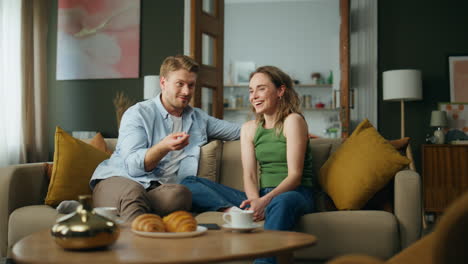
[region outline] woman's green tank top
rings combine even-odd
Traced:
[[[275,128],[269,129],[263,128],[263,124],[259,124],[256,130],[253,142],[254,144],[256,158],[260,166],[260,188],[273,187],[277,186],[288,176],[286,139],[281,131],[277,136]],[[301,185],[303,186],[314,187],[315,183],[315,179],[312,164],[311,150],[309,144],[307,144],[304,162],[304,165]]]

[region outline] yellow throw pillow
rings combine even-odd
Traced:
[[[97,149],[112,155],[112,151],[108,150],[104,138],[100,132],[98,132],[91,140],[85,139],[84,142],[89,144]],[[53,164],[47,163],[44,164],[46,173],[48,179],[50,181],[52,174],[53,168]]]
[[[87,194],[91,194],[91,190],[89,186],[89,181],[95,169],[103,160],[107,159],[111,156],[82,141],[72,137],[59,127],[57,126],[55,136],[55,147],[52,174],[45,202],[46,205],[57,206],[62,200],[78,200],[78,195]]]
[[[323,189],[333,200],[337,208],[341,210],[354,209],[361,209],[372,196],[386,185],[394,176],[397,171],[410,163],[408,159],[400,154],[389,142],[380,135],[367,119],[360,123],[354,132],[341,146],[335,153],[333,153],[320,170],[319,177],[319,181]]]
[[[222,142],[219,140],[214,140],[201,147],[200,154],[200,158],[197,176],[205,178],[211,180],[218,183],[218,176],[220,173],[220,167],[222,151]]]

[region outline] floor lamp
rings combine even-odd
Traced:
[[[405,115],[404,102],[409,101],[422,100],[422,87],[421,70],[405,69],[403,70],[392,70],[383,72],[383,101],[400,101],[401,109],[401,138],[405,137]],[[415,170],[410,143],[407,149],[407,155],[411,160],[410,168]]]
[[[160,76],[156,75],[149,75],[144,77],[144,99],[151,99],[155,97],[161,92],[160,83]]]

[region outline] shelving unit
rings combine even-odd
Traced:
[[[298,84],[296,85],[293,86],[298,88],[301,87],[321,88],[332,88],[333,85],[331,84]]]
[[[304,87],[319,88],[332,88],[333,85],[331,84],[298,84],[293,86],[296,88]],[[226,88],[248,88],[248,85],[240,85],[238,84],[232,85],[227,84],[223,86]]]
[[[337,111],[340,109],[336,108],[302,108],[303,111]],[[247,111],[251,110],[250,108],[246,107],[231,108],[227,107],[229,108],[224,108],[224,111]]]
[[[339,113],[340,109],[334,107],[336,104],[335,100],[337,90],[333,90],[333,84],[317,84],[306,83],[293,85],[300,98],[301,102],[301,109],[306,120],[309,126],[309,132],[315,134],[325,137],[334,137],[330,131],[334,129],[340,133],[339,118]],[[249,101],[248,84],[226,84],[224,87],[224,118],[229,121],[241,124],[255,117],[251,110]],[[318,103],[322,103],[325,107],[321,108],[314,107]]]
[[[339,108],[302,108],[303,111],[339,111]]]
[[[226,108],[225,106],[224,111],[247,111],[251,109],[247,107],[243,107],[229,108],[230,107]]]

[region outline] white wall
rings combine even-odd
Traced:
[[[339,14],[339,0],[324,0],[320,1],[303,1],[260,3],[226,3],[225,10],[225,36],[224,55],[225,83],[229,80],[228,73],[232,63],[239,61],[254,61],[256,66],[267,65],[274,65],[289,73],[294,79],[298,79],[302,83],[311,83],[310,74],[314,72],[320,72],[327,77],[329,70],[339,69],[338,53],[339,54],[337,39],[338,41],[340,19]]]
[[[290,1],[286,2],[276,1],[258,1],[244,2],[226,1],[225,10],[224,81],[228,84],[232,83],[234,71],[232,67],[235,62],[254,62],[256,67],[264,65],[275,65],[290,74],[293,79],[299,80],[301,84],[311,84],[311,72],[319,72],[325,77],[329,76],[329,71],[333,69],[334,81],[334,89],[338,89],[339,79],[339,27],[340,23],[339,8],[339,0],[309,0],[305,1]],[[325,137],[324,129],[330,127],[338,113],[337,111],[303,111],[311,132]],[[330,88],[297,88],[299,94],[311,94],[316,98],[321,98],[328,103],[332,92]],[[245,111],[234,112],[225,111],[224,119],[240,123],[244,122],[254,116]],[[225,87],[225,98],[240,95],[247,95],[247,89],[236,89]]]

